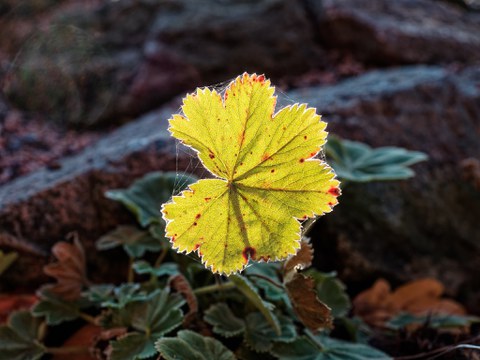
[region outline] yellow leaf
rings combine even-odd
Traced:
[[[337,202],[337,197],[340,193],[339,184],[331,168],[315,156],[321,149],[327,135],[325,131],[326,123],[321,121],[314,108],[309,108],[304,104],[294,104],[274,113],[276,101],[275,90],[263,76],[243,74],[234,80],[227,88],[223,97],[214,90],[200,89],[185,98],[182,107],[183,115],[174,115],[170,121],[170,133],[184,144],[193,148],[204,165],[217,179],[202,179],[161,207],[163,215],[167,223],[166,232],[176,250],[187,253],[197,250],[205,265],[215,272],[229,274],[242,270],[250,259],[260,261],[284,259],[295,253],[300,246],[300,220],[329,212]]]

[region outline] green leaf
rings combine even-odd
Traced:
[[[145,274],[152,275],[157,277],[174,275],[179,273],[178,264],[176,263],[164,263],[157,267],[152,267],[147,261],[141,260],[134,263],[133,266],[134,271],[138,274],[144,275]]]
[[[38,342],[38,334],[41,321],[42,320],[34,318],[28,311],[21,311],[17,312],[14,312],[10,317],[7,325],[0,326],[0,360],[36,360],[41,358],[45,352],[45,347]]]
[[[43,290],[41,293],[41,299],[32,309],[32,314],[37,317],[45,316],[47,325],[57,325],[63,322],[73,320],[80,317],[80,309],[87,307],[92,304],[87,299],[81,298],[75,301],[67,301],[59,298],[47,290]]]
[[[279,274],[279,263],[254,263],[245,269],[244,274],[259,288],[263,290],[266,298],[272,301],[286,301],[287,296],[281,280]],[[272,281],[268,281],[259,277],[254,275],[259,275],[266,278],[270,279]],[[279,284],[281,287],[273,285],[272,282]]]
[[[468,316],[445,314],[438,313],[419,316],[403,312],[388,321],[386,325],[388,327],[395,330],[399,330],[410,325],[425,325],[431,328],[442,329],[447,328],[464,327],[469,326],[473,323],[480,323],[480,318],[475,316]]]
[[[235,354],[239,360],[256,360],[260,359],[265,360],[274,360],[277,358],[268,353],[260,353],[255,351],[248,346],[244,343],[242,343],[242,344],[235,352]]]
[[[161,205],[169,200],[173,194],[184,189],[190,184],[196,181],[196,177],[182,173],[168,172],[153,172],[136,181],[127,189],[110,190],[105,193],[107,198],[121,202],[125,206],[135,215],[139,224],[144,227],[157,223],[164,223],[160,216],[160,209]]]
[[[89,287],[87,291],[86,291],[81,294],[89,299],[92,303],[101,304],[108,301],[112,300],[113,296],[113,292],[115,288],[115,286],[111,284],[101,284],[99,285],[93,285]]]
[[[125,283],[113,289],[113,297],[107,298],[101,305],[104,307],[122,309],[128,304],[134,302],[145,301],[150,297],[145,291],[141,290],[140,284],[134,283]]]
[[[292,342],[297,336],[295,327],[293,321],[289,318],[282,315],[278,315],[278,320],[281,330],[279,335],[265,322],[265,320],[261,313],[255,312],[257,313],[250,313],[246,318],[246,327],[244,339],[249,346],[256,351],[261,352],[267,352],[271,350],[274,342],[276,341],[281,342]]]
[[[123,309],[117,310],[121,313],[126,310],[131,323],[122,325],[132,327],[134,331],[119,339],[111,342],[112,348],[112,355],[111,360],[136,359],[144,359],[153,356],[155,352],[154,340],[168,333],[182,324],[183,315],[180,309],[184,304],[185,300],[176,294],[170,295],[168,289],[154,291],[149,297],[147,301],[130,303],[124,311]]]
[[[134,333],[129,333],[117,340],[111,342],[112,350],[110,360],[126,360],[145,359],[155,355],[156,352],[153,341],[147,335],[143,333],[133,332]]]
[[[217,334],[221,335],[228,338],[242,334],[245,330],[245,324],[244,320],[239,318],[235,316],[228,306],[224,303],[218,303],[213,305],[207,310],[205,312],[204,320],[209,324],[213,326],[213,331]]]
[[[317,295],[320,300],[331,308],[331,312],[334,317],[342,317],[347,315],[351,307],[350,299],[346,291],[345,285],[337,278],[335,273],[323,273],[313,269],[310,269],[304,272],[304,274],[313,278],[314,278]]]
[[[238,275],[234,274],[229,277],[229,280],[233,282],[236,286],[239,291],[261,312],[267,321],[274,330],[276,334],[280,334],[281,332],[280,326],[275,316],[272,311],[274,309],[274,305],[268,302],[263,300],[256,289],[250,281],[242,275]]]
[[[331,338],[319,334],[311,339],[303,336],[290,343],[276,343],[271,352],[281,360],[370,360],[387,360],[392,358],[388,355],[368,345],[348,342]]]
[[[96,244],[97,250],[108,250],[122,245],[124,249],[130,257],[135,258],[141,257],[148,251],[156,252],[162,249],[162,242],[152,236],[149,232],[130,226],[121,225],[108,233],[97,240]]]
[[[18,257],[18,253],[15,252],[5,253],[1,250],[0,251],[0,275],[6,271]]]
[[[234,354],[220,342],[213,338],[203,336],[188,330],[183,330],[178,332],[177,337],[173,338],[165,338],[159,339],[156,343],[156,347],[162,356],[167,360],[235,360]]]
[[[409,166],[427,159],[426,154],[395,147],[382,147],[373,149],[367,145],[362,143],[339,139],[338,137],[330,136],[325,148],[326,155],[332,160],[330,162],[339,177],[345,180],[358,182],[362,182],[406,179],[414,176],[414,172],[407,166]]]

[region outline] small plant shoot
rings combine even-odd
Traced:
[[[263,75],[250,75],[245,73],[230,83],[223,96],[215,90],[204,88],[186,96],[183,102],[182,114],[176,114],[170,120],[170,131],[173,136],[196,151],[202,163],[215,178],[199,180],[162,207],[163,217],[167,223],[166,234],[177,251],[187,253],[197,251],[203,263],[215,273],[230,274],[241,271],[250,260],[259,261],[282,260],[296,253],[300,247],[301,233],[301,221],[330,212],[340,194],[339,183],[331,167],[316,157],[326,141],[326,123],[322,121],[314,108],[310,108],[305,104],[294,104],[275,111],[276,100],[275,89]]]

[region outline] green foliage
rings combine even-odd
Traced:
[[[313,278],[315,282],[316,292],[319,299],[331,308],[331,314],[335,317],[341,317],[346,316],[351,307],[350,300],[345,290],[345,285],[337,278],[335,273],[323,273],[314,269],[310,269],[305,272],[305,274]]]
[[[129,256],[133,258],[143,257],[146,251],[150,251],[155,252],[161,250],[162,244],[159,240],[155,238],[148,232],[132,226],[119,226],[100,238],[96,243],[97,250],[108,250],[120,246],[122,246]]]
[[[1,249],[0,251],[0,275],[7,270],[18,257],[18,255],[16,252],[4,253]]]
[[[156,346],[157,349],[163,357],[167,360],[235,360],[234,354],[220,342],[216,339],[202,336],[192,331],[186,330],[178,332],[177,337],[173,338],[163,338],[157,341]]]
[[[288,317],[281,315],[276,316],[276,322],[278,322],[280,326],[280,333],[275,332],[269,324],[265,322],[262,314],[256,312],[254,313],[250,313],[246,318],[245,322],[246,326],[245,331],[244,338],[249,347],[258,352],[266,352],[272,349],[275,341],[280,342],[290,342],[296,339],[296,330],[292,320]]]
[[[213,326],[213,331],[217,334],[221,335],[227,338],[237,336],[244,333],[245,329],[245,324],[244,320],[237,317],[230,309],[227,304],[223,303],[218,303],[213,305],[207,310],[205,312],[204,320],[209,324]]]
[[[374,348],[364,344],[353,343],[335,339],[322,335],[315,336],[310,334],[309,338],[305,336],[298,338],[291,343],[276,343],[271,352],[281,360],[363,360],[367,359],[372,360],[387,360],[391,358],[388,355]]]
[[[47,325],[57,325],[63,322],[74,320],[81,316],[81,309],[89,306],[90,304],[88,300],[81,298],[75,301],[66,301],[56,296],[47,290],[43,290],[41,293],[41,300],[33,307],[32,312],[33,316],[40,317],[45,317]]]
[[[466,316],[456,315],[437,313],[419,316],[403,312],[389,320],[386,325],[389,329],[399,330],[408,326],[415,325],[426,326],[430,328],[440,329],[464,327],[467,327],[474,323],[480,323],[480,318],[475,316]]]
[[[112,351],[111,360],[144,359],[152,356],[156,353],[154,344],[155,340],[170,332],[182,324],[183,314],[180,309],[185,302],[180,296],[170,295],[169,290],[158,290],[152,293],[147,302],[137,302],[130,305],[128,311],[130,315],[130,324],[134,331],[119,339],[112,342]]]
[[[45,348],[39,341],[39,331],[41,323],[41,320],[34,317],[27,311],[20,311],[12,314],[9,319],[8,324],[0,326],[0,360],[36,360],[41,358],[45,352]]]
[[[169,276],[174,275],[179,273],[179,268],[177,263],[164,263],[156,267],[152,267],[149,263],[143,260],[139,260],[133,264],[133,268],[137,274],[141,274],[142,275],[146,274],[151,275],[156,277]]]
[[[339,178],[349,181],[362,182],[393,180],[407,179],[414,176],[414,172],[408,167],[416,163],[427,160],[427,156],[423,153],[395,147],[382,147],[373,149],[367,145],[359,142],[344,140],[331,135],[325,147],[325,151],[331,165],[335,170]]]
[[[136,217],[139,224],[143,227],[155,224],[164,224],[159,211],[161,205],[169,200],[173,193],[183,190],[186,186],[196,181],[196,177],[190,175],[172,172],[153,172],[134,182],[129,188],[107,191],[105,195],[110,199],[118,201],[128,208]]]
[[[281,330],[278,322],[273,313],[274,305],[262,299],[260,295],[252,283],[246,278],[242,276],[238,275],[231,275],[229,278],[236,286],[238,290],[242,292],[245,296],[261,313],[269,324],[274,329],[275,333],[280,334]]]

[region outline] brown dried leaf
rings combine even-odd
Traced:
[[[390,295],[391,293],[391,288],[389,283],[384,279],[378,279],[372,287],[362,292],[356,296],[353,302],[353,306],[355,314],[362,317],[367,315],[374,311],[385,307],[385,303]]]
[[[187,314],[185,314],[183,322],[184,326],[187,327],[195,317],[198,311],[198,304],[197,299],[188,281],[183,274],[177,274],[169,278],[169,286],[184,296],[186,300],[189,307],[189,310]]]
[[[301,246],[297,253],[293,256],[288,259],[284,264],[284,273],[287,275],[292,271],[298,272],[307,268],[311,266],[313,259],[313,249],[308,238],[303,238],[301,242]]]
[[[106,360],[109,358],[111,351],[110,340],[114,340],[123,336],[127,334],[128,329],[124,327],[120,327],[118,328],[114,328],[102,331],[93,339],[93,343],[90,348],[90,352],[94,355],[95,359],[100,360]]]
[[[73,301],[79,298],[83,287],[89,285],[89,281],[86,274],[86,262],[84,250],[76,235],[73,240],[73,244],[65,242],[59,242],[54,245],[52,252],[56,258],[57,262],[46,265],[43,270],[46,275],[53,277],[57,280],[57,284],[50,284],[43,286],[64,300]]]
[[[407,309],[409,306],[425,299],[437,299],[444,293],[444,286],[437,280],[430,278],[423,279],[415,280],[397,288],[390,296],[388,302],[393,309]]]
[[[289,282],[285,283],[287,293],[292,303],[294,310],[298,317],[306,327],[313,331],[328,328],[332,328],[333,319],[331,315],[331,309],[318,299],[315,289],[315,281],[311,278],[298,273],[296,273]]]

